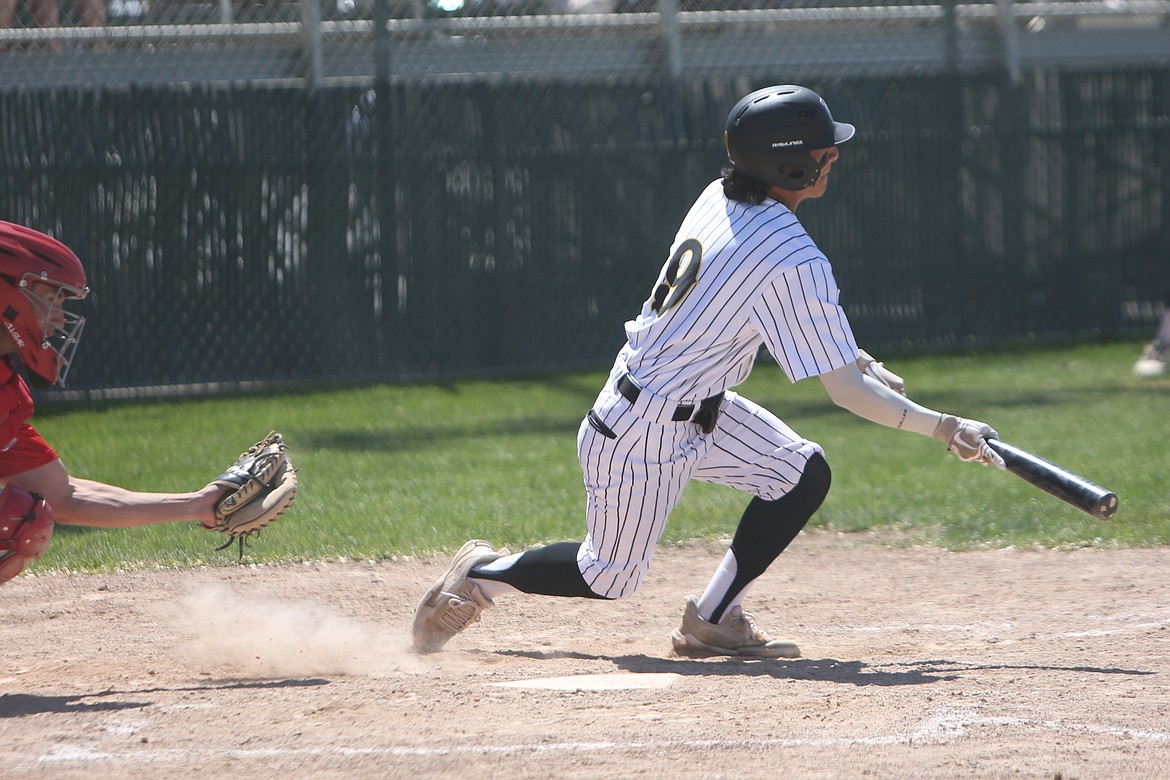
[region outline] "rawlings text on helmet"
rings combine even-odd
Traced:
[[[25,343],[19,332],[14,326],[11,321],[6,319],[4,323],[7,330],[14,341],[20,350],[25,349]]]
[[[758,90],[742,98],[729,114],[725,134],[725,143],[729,159],[736,170],[769,185],[791,190],[805,189],[815,183],[820,175],[820,164],[809,152],[843,143],[853,136],[855,129],[851,124],[834,121],[825,101],[813,91],[797,85],[781,85]]]

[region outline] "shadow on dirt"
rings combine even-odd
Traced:
[[[720,658],[698,660],[683,658],[665,658],[642,655],[618,656],[614,657],[568,652],[547,653],[518,651],[496,651],[501,655],[535,658],[578,658],[584,660],[608,660],[622,670],[633,673],[672,673],[682,675],[770,677],[774,679],[819,681],[865,686],[891,686],[916,685],[958,680],[967,671],[1023,670],[1112,675],[1152,675],[1150,671],[1085,666],[1071,667],[1039,665],[1020,665],[972,664],[941,659],[883,664],[870,664],[859,661],[843,661],[832,659],[774,659]]]
[[[111,689],[94,693],[54,696],[23,694],[0,694],[0,718],[8,718],[45,713],[69,713],[139,709],[151,706],[154,701],[101,701],[110,697],[138,696],[148,694],[166,692],[207,692],[240,689],[254,689],[319,686],[329,684],[328,680],[317,678],[253,681],[221,681],[186,687],[160,687],[122,691]]]
[[[1042,666],[1038,665],[982,665],[943,660],[930,660],[884,664],[869,664],[864,662],[827,659],[766,660],[723,658],[707,660],[665,659],[642,656],[624,656],[612,659],[618,667],[631,672],[671,672],[682,675],[747,675],[771,677],[777,679],[821,681],[864,686],[891,686],[916,685],[958,680],[964,671],[1024,670],[1066,672],[1077,674],[1115,674],[1144,675],[1152,672],[1111,668]]]

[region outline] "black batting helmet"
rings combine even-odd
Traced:
[[[834,121],[825,101],[812,90],[797,85],[779,85],[758,90],[742,98],[730,112],[726,123],[725,144],[729,159],[736,170],[768,185],[790,190],[800,190],[810,186],[820,177],[820,166],[809,152],[843,143],[854,135],[854,125]],[[787,166],[791,171],[780,172],[779,165]]]

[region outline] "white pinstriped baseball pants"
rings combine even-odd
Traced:
[[[639,415],[613,387],[612,377],[594,405],[594,411],[615,436],[611,439],[584,420],[578,434],[578,452],[587,492],[587,535],[578,552],[577,564],[590,590],[609,599],[630,596],[644,580],[668,517],[691,479],[729,486],[766,500],[777,500],[793,488],[800,478],[809,457],[822,451],[819,445],[803,438],[768,410],[730,391],[726,393],[716,431],[705,436],[694,423],[649,420]]]

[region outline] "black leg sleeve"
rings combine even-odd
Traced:
[[[799,533],[824,501],[831,484],[831,470],[823,456],[818,453],[812,456],[807,463],[802,477],[792,491],[773,502],[754,497],[744,512],[731,545],[731,550],[735,556],[737,569],[733,584],[712,615],[712,622],[719,622],[729,604],[740,591],[763,573]]]
[[[498,572],[484,572],[473,568],[470,575],[476,578],[505,582],[523,592],[544,595],[599,599],[606,598],[593,592],[586,583],[579,570],[576,559],[580,544],[576,542],[562,542],[527,551],[520,556],[515,563],[506,570]]]

